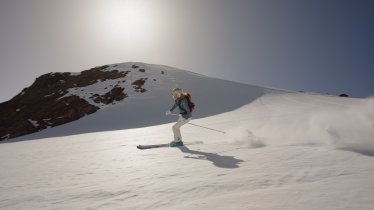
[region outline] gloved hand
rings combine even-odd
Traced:
[[[171,111],[169,110],[164,114],[167,115],[171,115]]]

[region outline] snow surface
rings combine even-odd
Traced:
[[[162,210],[189,209],[314,209],[374,209],[374,99],[352,99],[310,94],[275,91],[267,92],[237,109],[219,114],[192,120],[192,123],[224,131],[225,134],[186,124],[181,130],[186,142],[201,141],[205,143],[177,148],[163,148],[147,150],[139,150],[135,147],[139,144],[153,144],[169,142],[172,138],[171,123],[153,126],[49,138],[0,144],[0,209],[158,209]],[[48,130],[62,133],[69,131],[68,127],[60,126]],[[87,126],[84,118],[74,123],[77,129]],[[119,106],[106,107],[107,112],[92,115],[102,116]],[[103,126],[107,121],[96,118],[96,123]],[[49,132],[42,132],[37,135],[48,137]],[[247,86],[249,92],[253,91],[252,86]],[[29,135],[30,139],[35,139],[35,135]]]

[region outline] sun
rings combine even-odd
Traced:
[[[151,13],[150,9],[144,0],[107,0],[100,2],[96,13],[95,23],[97,30],[103,40],[107,42],[125,43],[129,44],[129,43],[146,41],[150,31],[152,27],[152,19],[150,15]]]
[[[109,30],[120,33],[125,32],[132,32],[139,33],[146,28],[147,22],[147,11],[145,11],[145,7],[142,6],[141,1],[127,0],[112,0],[107,3],[107,8],[103,12],[103,19],[108,27]]]

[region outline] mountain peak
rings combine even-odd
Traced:
[[[39,131],[50,127],[54,127],[63,124],[79,119],[84,116],[94,113],[101,108],[123,100],[133,93],[143,93],[147,90],[143,87],[148,79],[147,68],[134,63],[124,63],[120,64],[107,65],[95,67],[78,73],[62,72],[49,73],[38,77],[30,87],[26,88],[19,94],[9,101],[0,104],[0,115],[2,119],[0,131],[0,140],[12,138]],[[159,76],[165,73],[160,71]],[[158,81],[153,78],[153,82]]]

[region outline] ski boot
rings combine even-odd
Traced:
[[[176,147],[183,146],[183,144],[184,146],[183,141],[177,140],[175,140],[169,143],[170,148],[171,147]]]

